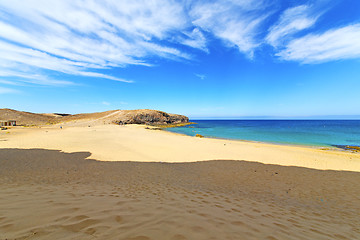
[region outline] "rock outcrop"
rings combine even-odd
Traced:
[[[188,117],[181,115],[173,114],[169,114],[165,112],[155,110],[143,109],[141,110],[124,110],[122,114],[117,117],[119,118],[113,121],[113,122],[117,124],[139,124],[160,125],[173,124],[188,123],[189,121]]]

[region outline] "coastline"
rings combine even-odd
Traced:
[[[226,138],[217,137],[209,136],[202,136],[202,138],[213,139],[224,140],[229,141],[240,142],[244,142],[260,144],[277,145],[281,146],[298,147],[302,147],[314,149],[325,150],[345,152],[347,151],[341,148],[329,146],[323,145],[325,146],[313,145],[300,144],[292,143],[287,143],[273,142],[259,141],[242,139]],[[162,129],[164,132],[168,132],[174,134],[185,136],[193,137],[197,136],[193,136],[183,133],[169,131],[166,129]]]
[[[279,145],[315,147],[319,148],[348,150],[349,151],[360,152],[359,138],[360,130],[358,127],[360,122],[355,120],[265,120],[248,120],[241,119],[237,120],[200,120],[196,123],[200,125],[191,127],[179,127],[167,129],[168,131],[182,133],[190,136],[201,135],[204,137],[210,138],[241,141],[262,142]]]
[[[265,144],[276,145],[294,147],[302,147],[327,151],[351,152],[351,150],[347,150],[342,148],[329,145],[315,145],[295,143],[277,142],[258,141],[252,140],[240,139],[230,138],[226,138],[211,136],[203,136],[200,138],[214,139],[230,141],[246,142],[250,143]],[[195,122],[188,122],[190,123],[180,124],[169,124],[169,126],[162,125],[158,126],[139,125],[139,126],[143,126],[146,128],[152,128],[152,130],[162,130],[162,131],[177,135],[184,136],[193,137],[197,137],[184,133],[169,131],[168,129],[186,126],[195,124],[199,124]]]
[[[336,149],[332,150],[308,146],[273,144],[269,143],[209,138],[199,138],[167,131],[161,131],[145,129],[147,125],[127,125],[123,126],[113,125],[99,125],[88,127],[79,127],[63,125],[63,130],[57,125],[52,126],[44,126],[40,128],[17,128],[11,129],[9,135],[3,132],[0,136],[0,148],[33,149],[31,148],[59,150],[66,152],[72,152],[87,151],[91,153],[91,158],[101,161],[126,161],[149,162],[194,162],[212,160],[241,160],[288,166],[295,166],[326,170],[343,170],[360,172],[360,154]]]
[[[105,239],[144,240],[237,239],[241,236],[246,239],[340,239],[356,239],[360,236],[359,223],[360,200],[358,196],[360,189],[360,155],[354,153],[260,143],[193,137],[170,132],[145,129],[147,125],[112,125],[80,126],[58,125],[35,128],[15,128],[0,132],[0,239]]]

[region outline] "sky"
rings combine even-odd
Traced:
[[[95,112],[116,109],[154,109],[187,115],[192,119],[216,118],[360,118],[360,0],[222,0],[218,1],[186,0],[182,1],[164,0],[51,0],[0,0],[0,107],[40,113],[50,112],[69,113]]]

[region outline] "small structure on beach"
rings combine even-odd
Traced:
[[[16,126],[16,121],[14,120],[0,120],[0,124],[1,128],[3,126]]]

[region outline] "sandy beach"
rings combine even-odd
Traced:
[[[358,153],[304,147],[189,137],[156,130],[149,130],[142,126],[97,125],[93,126],[53,126],[37,128],[16,127],[6,131],[0,131],[0,239],[204,239],[360,239],[360,194],[360,158]]]
[[[191,137],[158,130],[151,130],[142,125],[126,125],[122,126],[110,124],[102,125],[87,121],[83,123],[75,123],[63,124],[61,130],[59,125],[37,128],[16,127],[8,131],[0,131],[0,148],[7,148],[32,149],[34,148],[60,150],[69,153],[83,151],[92,153],[89,158],[101,161],[127,161],[150,162],[191,162],[213,160],[241,160],[259,162],[269,164],[277,164],[285,166],[295,166],[326,170],[344,170],[360,172],[360,154],[353,153],[340,150],[336,151],[325,148],[316,148],[297,146],[292,146],[217,139]]]
[[[360,240],[360,28],[360,1],[232,0],[151,0],[60,0],[56,1],[34,0],[4,0],[0,5],[0,240]]]

